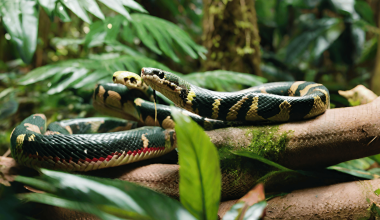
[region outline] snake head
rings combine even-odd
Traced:
[[[113,74],[113,82],[118,84],[122,84],[129,88],[130,89],[140,88],[142,85],[142,81],[140,76],[134,73],[126,71],[118,71]]]
[[[148,84],[151,88],[158,91],[164,95],[176,104],[180,106],[184,106],[185,98],[189,92],[190,88],[190,85],[175,74],[155,68],[142,68],[141,72],[141,76],[144,82]]]

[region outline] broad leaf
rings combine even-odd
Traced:
[[[92,56],[90,59],[77,59],[64,61],[57,63],[44,66],[35,69],[19,80],[19,84],[26,85],[45,80],[50,79],[49,84],[51,87],[49,94],[59,93],[68,88],[85,89],[93,88],[95,84],[103,80],[107,82],[112,82],[112,74],[117,71],[126,70],[140,74],[141,67],[151,66],[171,71],[168,67],[154,60],[141,56],[127,56],[129,55],[120,56],[117,54],[106,54],[102,55]],[[63,75],[65,79],[62,82]]]
[[[108,7],[124,16],[129,20],[131,19],[131,17],[129,13],[124,7],[122,2],[118,0],[98,0]]]
[[[251,190],[244,196],[240,199],[238,201],[235,205],[231,207],[229,211],[224,215],[223,220],[250,220],[259,219],[263,217],[265,212],[265,208],[267,204],[265,200],[264,188],[262,184],[259,184]]]
[[[88,16],[87,12],[82,7],[79,3],[78,1],[83,1],[81,0],[68,0],[70,1],[65,0],[61,2],[81,19],[88,23],[91,23],[91,21],[89,17]]]
[[[150,49],[155,52],[159,54],[162,52],[177,62],[181,61],[173,51],[173,49],[177,46],[188,55],[194,59],[198,58],[198,55],[204,58],[205,48],[196,44],[189,36],[189,35],[174,24],[159,18],[148,15],[142,14],[133,14],[131,24],[140,40]],[[158,46],[157,48],[156,43]]]
[[[219,205],[221,189],[221,175],[218,154],[217,150],[201,127],[193,121],[189,117],[184,115],[180,112],[172,108],[172,114],[176,124],[175,128],[177,140],[177,146],[179,151],[180,179],[179,187],[180,195],[180,200],[187,210],[200,220],[207,220],[216,219]]]
[[[296,37],[291,41],[287,47],[285,63],[291,63],[298,59],[312,46],[311,56],[314,60],[318,59],[323,52],[337,39],[342,32],[344,28],[342,20],[337,18],[323,18],[318,20],[304,21],[307,22],[311,22],[306,29],[301,32],[301,34]]]
[[[11,36],[11,40],[17,47],[18,52],[22,60],[26,63],[30,63],[34,54],[37,45],[38,23],[39,13],[37,1],[35,0],[28,1],[24,0],[18,1],[5,1],[0,7],[2,16],[3,16],[2,20],[5,27],[7,31]]]
[[[102,20],[106,19],[105,18],[103,14],[95,0],[80,0],[79,3],[83,8],[97,17]]]
[[[45,11],[50,18],[52,20],[54,17],[54,13],[56,2],[58,0],[38,0],[38,2]]]
[[[207,88],[220,91],[233,91],[231,87],[234,84],[250,86],[255,86],[260,85],[267,81],[265,78],[257,76],[251,74],[235,72],[231,71],[219,70],[212,71],[192,73],[183,76],[181,77],[191,83],[201,87]]]
[[[43,176],[34,178],[19,176],[15,180],[47,192],[43,194],[33,194],[21,195],[18,197],[31,201],[44,203],[94,214],[103,219],[115,218],[140,219],[195,219],[192,215],[183,208],[180,203],[164,195],[151,190],[126,181],[96,178],[87,176],[77,175],[42,169]]]
[[[285,167],[272,161],[258,155],[252,152],[245,150],[241,150],[237,151],[231,151],[231,153],[232,153],[239,156],[247,157],[252,159],[257,160],[261,162],[269,165],[279,169],[279,170],[286,171],[292,171],[292,170]]]

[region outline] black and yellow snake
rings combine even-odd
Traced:
[[[155,107],[152,102],[153,92],[143,82],[164,95],[178,106],[187,110],[181,110],[207,130],[266,121],[273,122],[282,122],[312,118],[323,113],[329,106],[329,92],[323,85],[306,81],[270,83],[231,93],[210,91],[193,85],[173,74],[159,69],[151,68],[143,68],[141,72],[141,78],[135,74],[127,72],[116,72],[113,77],[113,81],[120,84],[108,84],[98,85],[94,91],[93,104],[95,108],[106,114],[110,114],[127,120],[107,118],[75,119],[53,123],[46,127],[46,117],[42,114],[35,114],[30,116],[14,129],[11,135],[11,151],[14,158],[21,164],[31,167],[43,167],[71,171],[86,171],[122,165],[163,155],[174,149],[176,145],[173,120],[171,119],[170,108],[166,105],[157,104],[157,118],[155,114]]]

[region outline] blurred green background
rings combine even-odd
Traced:
[[[92,90],[97,83],[112,82],[112,73],[119,70],[127,70],[138,73],[142,67],[156,67],[182,74],[190,81],[201,86],[220,91],[232,91],[271,81],[304,80],[322,83],[330,89],[332,105],[337,107],[348,106],[348,101],[338,95],[336,91],[350,89],[361,83],[380,95],[380,62],[376,63],[378,50],[380,1],[362,0],[265,0],[247,1],[225,0],[221,1],[207,0],[145,0],[82,0],[23,0],[11,1],[1,0],[0,9],[2,25],[0,31],[0,155],[9,148],[9,136],[13,128],[22,120],[33,113],[43,113],[47,115],[49,122],[69,118],[97,116],[91,105]]]

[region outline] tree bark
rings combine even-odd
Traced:
[[[377,50],[376,58],[375,62],[375,66],[372,78],[371,85],[371,90],[378,95],[380,95],[380,35],[378,35]],[[378,11],[377,16],[377,24],[380,29],[380,1],[378,1],[377,4]]]
[[[211,0],[204,0],[203,37],[202,35],[203,45],[208,49],[207,59],[202,64],[202,70],[213,70],[220,69],[233,71],[250,73],[261,76],[260,64],[261,60],[260,55],[260,39],[257,22],[255,7],[255,1],[243,0],[231,0],[227,1]]]

